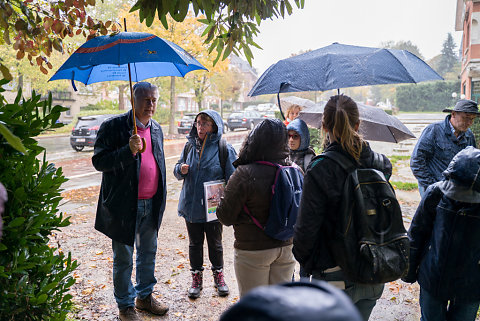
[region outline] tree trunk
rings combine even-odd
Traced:
[[[170,94],[170,109],[169,124],[169,128],[168,133],[173,135],[174,134],[176,129],[175,122],[175,113],[176,109],[175,96],[176,98],[175,89],[175,77],[171,75]]]
[[[18,79],[18,83],[17,90],[20,89],[24,90],[23,89],[24,78],[23,74],[19,73]]]
[[[128,85],[120,85],[118,86],[119,92],[118,100],[119,104],[119,110],[125,110],[126,108],[124,93],[125,89]]]

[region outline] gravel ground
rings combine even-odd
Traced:
[[[213,279],[209,270],[208,260],[205,261],[204,288],[201,297],[195,301],[188,299],[186,292],[190,283],[190,277],[188,257],[188,239],[183,219],[176,215],[178,184],[172,184],[169,194],[173,198],[168,200],[167,207],[159,234],[156,269],[157,284],[153,293],[156,297],[170,306],[170,310],[166,316],[156,317],[142,312],[143,320],[217,320],[223,311],[238,300],[238,293],[233,266],[233,229],[229,227],[224,229],[224,252],[226,281],[230,288],[231,294],[224,299],[217,295],[213,286]],[[112,260],[111,240],[93,229],[98,191],[97,186],[64,193],[66,203],[62,205],[62,210],[71,217],[71,224],[56,235],[57,240],[65,252],[70,251],[72,255],[80,264],[74,275],[77,281],[71,291],[77,307],[71,318],[77,320],[116,320],[118,311],[113,297],[112,274]],[[387,284],[382,297],[377,303],[370,320],[419,320],[418,295],[418,286],[396,281]],[[404,192],[398,197],[407,201],[401,201],[405,221],[408,225],[416,209],[415,192]]]

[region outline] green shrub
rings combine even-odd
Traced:
[[[321,153],[323,149],[323,138],[321,134],[321,130],[316,128],[313,128],[309,127],[310,139],[310,145],[314,150],[317,155]]]
[[[104,110],[115,111],[119,109],[119,106],[118,101],[114,100],[113,101],[109,100],[102,100],[95,104],[89,104],[86,106],[81,108],[82,111],[99,110]]]
[[[61,200],[60,187],[66,180],[60,168],[56,169],[53,164],[46,162],[44,148],[40,147],[34,138],[46,130],[63,126],[56,123],[60,115],[66,108],[59,106],[51,107],[51,94],[47,101],[40,101],[40,96],[33,92],[31,98],[26,100],[21,98],[20,89],[14,103],[8,104],[0,93],[0,121],[15,135],[21,140],[27,151],[23,154],[17,151],[0,135],[0,180],[8,190],[8,199],[3,217],[4,223],[3,237],[0,241],[0,320],[64,320],[72,305],[72,296],[66,293],[75,281],[71,274],[77,266],[77,262],[72,260],[69,252],[66,256],[52,238],[55,232],[71,223],[59,213],[58,206]],[[2,80],[0,85],[6,84]]]
[[[153,118],[154,119],[161,124],[167,124],[169,121],[170,113],[170,109],[168,108],[157,108]]]

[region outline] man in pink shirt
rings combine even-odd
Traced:
[[[135,121],[132,111],[106,121],[101,126],[97,135],[92,162],[95,168],[102,172],[102,181],[97,210],[95,228],[112,239],[114,295],[119,309],[119,316],[122,321],[136,321],[140,319],[135,309],[145,310],[157,315],[164,315],[169,308],[155,299],[152,295],[153,288],[157,281],[154,274],[158,232],[165,207],[166,195],[165,164],[163,146],[163,134],[160,126],[152,117],[155,112],[158,98],[158,87],[146,82],[139,82],[134,87]],[[133,257],[134,245],[136,249],[136,285],[133,286],[131,278],[133,266]],[[137,126],[137,134],[133,136],[133,120]],[[145,142],[145,151],[141,153],[143,147],[142,138]]]

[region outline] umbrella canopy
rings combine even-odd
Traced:
[[[286,96],[288,97],[283,97],[280,99],[281,103],[281,106],[284,112],[292,105],[297,105],[301,107],[304,109],[306,108],[315,106],[315,102],[311,100],[302,98],[295,96]]]
[[[117,34],[97,37],[88,41],[75,51],[51,78],[50,81],[61,79],[77,80],[87,85],[98,82],[121,80],[129,81],[128,63],[130,63],[132,81],[138,82],[148,78],[164,76],[183,76],[190,71],[202,69],[208,70],[186,51],[177,45],[169,41],[148,33],[130,32],[121,32]]]
[[[335,43],[328,46],[293,57],[281,60],[267,69],[258,80],[249,93],[250,96],[291,92],[318,91],[368,85],[406,83],[416,83],[429,80],[443,80],[438,74],[422,60],[413,54],[405,50],[386,49],[354,46]]]
[[[357,103],[357,105],[359,110],[360,122],[359,132],[365,140],[379,141],[397,143],[401,141],[415,137],[407,127],[399,120],[396,117],[388,115],[384,110],[380,108]],[[326,103],[320,105],[316,105],[301,111],[298,117],[312,127],[321,128],[324,109]]]

